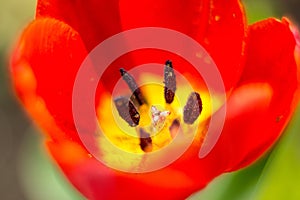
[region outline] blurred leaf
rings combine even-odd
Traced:
[[[43,139],[40,133],[36,133],[33,129],[30,129],[26,134],[24,142],[21,148],[21,154],[19,168],[21,182],[24,192],[26,199],[35,200],[83,200],[84,198],[73,188],[71,186],[68,182],[64,176],[53,162],[42,144]]]
[[[247,17],[247,21],[251,24],[259,20],[267,18],[271,16],[275,17],[277,16],[278,18],[278,14],[275,12],[275,8],[279,5],[277,5],[278,1],[264,0],[243,0],[242,2],[244,3]]]
[[[300,184],[300,124],[300,107],[299,107],[294,117],[292,122],[289,126],[284,136],[280,141],[277,147],[272,153],[264,171],[257,185],[256,191],[253,196],[253,199],[262,200],[270,199],[275,200],[287,199],[292,200],[300,200],[300,192],[299,188]]]
[[[21,34],[22,29],[27,23],[33,19],[35,14],[36,0],[10,0],[8,1],[0,0],[0,25],[1,23],[0,30],[0,48],[1,50],[5,49],[15,40],[17,35]]]
[[[255,186],[259,179],[262,171],[266,163],[267,157],[264,157],[254,164],[247,168],[240,170],[236,172],[225,174],[217,178],[212,182],[208,186],[208,187],[189,198],[192,200],[196,200],[200,199],[205,200],[222,200],[226,199],[235,200],[248,200],[252,194],[255,188]]]

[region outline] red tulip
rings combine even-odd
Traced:
[[[53,158],[73,185],[89,199],[183,199],[203,188],[213,179],[223,173],[234,171],[251,164],[266,152],[278,139],[289,121],[298,101],[299,71],[294,54],[296,46],[295,38],[286,19],[279,20],[271,18],[247,26],[243,8],[240,2],[235,0],[223,1],[178,1],[137,1],[133,0],[121,1],[112,0],[108,1],[100,0],[81,1],[59,0],[38,1],[36,18],[24,31],[13,54],[11,69],[11,73],[15,90],[25,109],[45,133],[47,146]],[[198,158],[199,150],[206,138],[205,127],[209,122],[210,116],[218,116],[221,111],[213,112],[205,111],[208,101],[204,98],[207,88],[203,87],[203,79],[191,64],[178,56],[165,51],[148,49],[131,52],[120,57],[107,68],[100,81],[95,98],[98,120],[104,120],[106,133],[114,135],[116,130],[108,109],[112,101],[111,94],[120,76],[117,71],[121,66],[131,70],[134,66],[149,63],[162,63],[168,59],[172,59],[175,69],[189,81],[202,98],[203,112],[200,116],[200,124],[197,134],[189,148],[175,161],[163,168],[145,173],[132,173],[114,169],[97,160],[85,146],[78,134],[72,110],[72,98],[73,88],[78,70],[86,57],[96,46],[110,37],[121,32],[142,27],[162,27],[185,34],[201,44],[214,60],[223,79],[227,97],[226,104],[227,109],[224,127],[219,139],[208,155]],[[145,157],[153,150],[162,148],[159,139],[147,137],[145,140],[140,139],[140,144],[132,150],[132,144],[122,144],[122,139],[112,139],[121,147]],[[104,159],[117,159],[124,160],[99,143],[98,147]],[[155,107],[153,113],[159,123],[167,118],[176,119],[171,113],[156,114]],[[145,99],[149,101],[156,95],[144,87]],[[143,73],[135,76],[137,82],[143,79]],[[144,117],[142,108],[135,105],[137,111]],[[160,154],[160,159],[168,158],[170,154]],[[177,86],[178,90],[183,87],[179,80]],[[185,124],[181,118],[178,123]],[[167,121],[163,126],[170,126]],[[142,143],[149,149],[145,150]],[[172,135],[170,135],[168,140],[172,140]],[[126,165],[131,166],[130,160]],[[202,114],[207,116],[201,118]]]

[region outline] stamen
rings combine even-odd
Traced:
[[[133,101],[138,103],[140,106],[146,103],[146,102],[135,80],[134,79],[125,69],[121,68],[120,70],[121,76],[122,76],[124,81],[126,82],[130,89],[133,93],[132,98]]]
[[[134,127],[138,125],[139,124],[140,116],[140,115],[135,107],[131,101],[124,97],[119,97],[114,100],[114,102],[115,104],[119,114],[130,126]]]
[[[199,94],[196,92],[192,92],[190,95],[184,108],[183,118],[185,123],[189,124],[193,124],[197,118],[198,118],[202,111],[202,101]]]
[[[167,62],[166,60],[164,71],[164,81],[165,85],[164,90],[164,94],[166,103],[170,104],[173,102],[175,94],[176,86],[176,76],[173,69],[172,63],[169,59]]]
[[[147,133],[144,129],[140,128],[142,129],[139,129],[140,137],[140,145],[141,149],[145,152],[151,152],[153,147],[152,146],[152,140],[149,133]]]

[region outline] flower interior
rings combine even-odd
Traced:
[[[113,146],[130,153],[142,154],[154,152],[163,148],[170,144],[178,134],[184,137],[190,137],[199,132],[199,129],[204,129],[199,124],[207,119],[211,114],[210,97],[208,92],[204,90],[202,92],[196,91],[184,77],[175,71],[171,61],[166,61],[164,68],[161,68],[162,75],[150,74],[143,70],[139,77],[144,83],[139,85],[134,76],[124,69],[120,69],[122,80],[119,80],[120,84],[116,83],[116,92],[104,95],[101,99],[100,105],[97,111],[99,118],[99,123],[101,131]],[[101,151],[110,153],[109,160],[114,151],[100,140]],[[119,96],[120,91],[124,93]]]

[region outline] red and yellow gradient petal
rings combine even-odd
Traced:
[[[48,143],[49,150],[54,158],[58,163],[73,185],[89,199],[140,199],[183,199],[190,195],[193,192],[201,188],[199,185],[202,184],[202,188],[206,184],[194,178],[181,169],[167,167],[161,170],[149,173],[138,174],[119,172],[107,167],[97,160],[96,159],[85,154],[78,154],[70,159],[69,152],[82,152],[82,147],[69,141],[66,141],[58,144],[52,142]]]
[[[21,100],[25,107],[36,121],[53,139],[58,140],[62,138],[79,141],[74,125],[72,113],[72,93],[73,85],[77,71],[81,64],[87,53],[78,33],[65,23],[51,18],[36,19],[26,28],[21,37],[14,52],[11,65],[11,70],[14,86]],[[59,131],[51,124],[56,124],[61,130]]]
[[[244,165],[244,161],[248,161],[248,148],[238,145],[240,141],[245,144],[243,140],[235,134],[231,132],[231,128],[241,128],[240,136],[245,128],[250,128],[253,124],[244,119],[252,117],[258,113],[262,113],[267,110],[272,97],[272,89],[266,84],[251,84],[242,86],[235,91],[228,102],[229,107],[228,112],[229,117],[223,133],[220,140],[210,154],[206,158],[199,159],[198,155],[201,144],[201,138],[196,139],[192,146],[177,160],[169,166],[154,172],[140,174],[119,172],[106,167],[100,162],[85,154],[76,159],[70,159],[69,152],[74,151],[74,152],[81,151],[82,147],[75,144],[70,144],[70,140],[59,144],[53,143],[49,143],[50,152],[66,174],[71,182],[85,195],[90,199],[99,199],[104,198],[108,199],[125,198],[136,198],[151,199],[155,198],[170,199],[183,199],[206,186],[211,180],[222,173],[229,171],[238,164],[238,168]],[[252,141],[247,147],[251,146],[251,151],[269,144],[269,136],[260,138],[259,134],[254,135],[244,135],[245,140],[253,137]],[[260,115],[259,119],[263,120],[267,115]],[[169,155],[161,155],[161,159]],[[250,161],[253,161],[254,157],[250,157]],[[247,96],[251,93],[251,99]],[[244,101],[240,102],[241,98]]]

